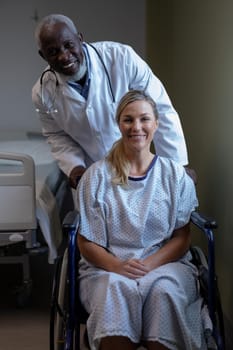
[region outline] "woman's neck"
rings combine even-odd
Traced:
[[[154,157],[154,154],[150,152],[150,153],[145,156],[146,155],[136,156],[138,157],[133,157],[129,159],[130,163],[130,171],[129,175],[132,176],[142,176],[146,174],[149,167]]]

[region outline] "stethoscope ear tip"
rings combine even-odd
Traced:
[[[34,110],[38,113],[46,114],[55,113],[55,114],[59,112],[58,111],[57,109],[51,109],[43,111],[38,108],[37,108]]]

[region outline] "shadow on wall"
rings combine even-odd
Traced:
[[[232,318],[233,312],[233,300],[232,296],[233,290],[232,267],[233,237],[233,217],[232,213],[233,189],[232,185],[233,171],[226,160],[221,154],[220,147],[218,147],[205,165],[206,167],[206,175],[205,182],[202,186],[201,194],[202,196],[201,203],[216,220],[218,224],[218,228],[215,235],[216,269],[224,315],[226,343],[226,349],[233,349],[233,322]],[[220,160],[216,163],[216,159]]]

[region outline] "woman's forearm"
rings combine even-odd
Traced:
[[[104,248],[90,241],[89,241],[79,234],[78,237],[78,245],[81,255],[88,261],[95,266],[103,269],[109,271],[113,271],[116,265],[119,264],[119,259],[110,253]]]
[[[80,252],[85,259],[90,263],[99,268],[110,272],[114,272],[125,276],[132,279],[140,278],[150,271],[148,269],[141,260],[137,259],[122,260],[118,258],[110,253],[104,248],[86,239],[82,236],[78,234],[78,244]]]
[[[138,259],[132,259],[123,261],[118,258],[99,245],[88,240],[79,234],[78,237],[78,244],[81,255],[90,263],[99,268],[106,270],[106,271],[118,273],[126,276],[130,278],[137,278],[141,277],[150,271],[164,264],[180,259],[186,252],[189,248],[191,239],[190,238],[190,229],[189,224],[174,231],[172,238],[161,248],[155,253],[142,260]]]
[[[150,270],[154,269],[162,265],[179,259],[186,253],[190,246],[190,240],[191,242],[190,233],[190,228],[189,224],[179,229],[175,230],[173,234],[173,237],[162,247],[155,253],[143,260],[144,264],[149,267]]]

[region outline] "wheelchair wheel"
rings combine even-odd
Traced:
[[[59,308],[56,316],[55,325],[55,343],[56,345],[55,350],[63,350],[64,348],[65,337],[68,312],[67,307],[67,299],[68,269],[68,257],[67,248],[64,253],[64,254],[61,267],[58,294],[58,308]]]
[[[217,281],[217,277],[216,274],[213,287],[215,291],[214,310],[214,328],[213,335],[217,345],[218,350],[225,350],[225,334],[222,308],[220,294]],[[200,289],[202,296],[206,304],[208,304],[208,262],[206,257],[201,248],[195,246],[191,247],[191,251],[193,258],[193,262],[197,267],[199,271],[199,275]]]
[[[70,310],[69,300],[70,282],[69,284],[68,257],[68,247],[64,253],[63,257],[58,261],[57,272],[55,272],[54,285],[52,299],[51,313],[50,320],[50,350],[80,350],[80,324],[71,324],[71,314],[73,310]]]
[[[65,348],[66,329],[68,314],[68,303],[67,299],[68,279],[68,250],[66,249],[64,253],[63,257],[59,257],[57,264],[55,273],[53,291],[52,296],[52,300],[50,320],[50,350],[64,350]]]
[[[218,349],[223,350],[225,349],[225,335],[224,320],[222,308],[221,299],[219,290],[217,282],[217,278],[215,282],[216,299],[215,303],[216,307],[215,312],[215,318],[216,322],[215,329],[215,335],[216,341],[218,345]]]

